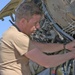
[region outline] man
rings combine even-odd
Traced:
[[[70,59],[71,59],[75,58],[73,51],[74,52],[75,52],[74,49],[75,51],[74,45],[75,47],[75,41],[72,42],[64,46],[65,45],[61,44],[54,44],[56,43],[52,44],[53,43],[48,44],[44,44],[33,41],[30,41],[29,36],[36,31],[36,29],[40,28],[39,21],[40,21],[42,17],[42,13],[40,9],[32,2],[24,2],[22,3],[21,3],[19,7],[16,9],[15,14],[15,25],[10,27],[3,35],[2,40],[1,38],[0,51],[0,75],[12,75],[10,74],[15,75],[31,75],[31,73],[29,67],[29,59],[37,63],[38,64],[47,68],[54,67],[59,65]],[[54,52],[64,49],[64,47],[67,49],[68,49],[72,52],[65,53],[67,54],[57,55],[52,55],[48,56],[43,53],[46,52]]]

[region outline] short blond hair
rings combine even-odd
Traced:
[[[44,14],[42,12],[42,11],[33,1],[27,2],[25,2],[25,1],[21,3],[18,7],[15,12],[15,20],[18,21],[23,18],[29,19],[29,18],[35,14],[40,15]]]

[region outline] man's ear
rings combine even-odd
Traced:
[[[21,26],[22,25],[27,23],[27,20],[24,18],[23,17],[20,21]]]

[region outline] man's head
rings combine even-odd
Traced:
[[[15,21],[18,26],[22,32],[27,34],[28,35],[29,35],[33,32],[38,28],[39,28],[39,22],[42,16],[42,11],[41,10],[35,3],[31,2],[23,2],[23,4],[22,2],[16,10],[15,13]]]

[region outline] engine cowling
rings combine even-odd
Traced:
[[[44,0],[47,10],[49,14],[55,22],[56,23],[62,28],[62,30],[70,35],[75,38],[75,0]]]

